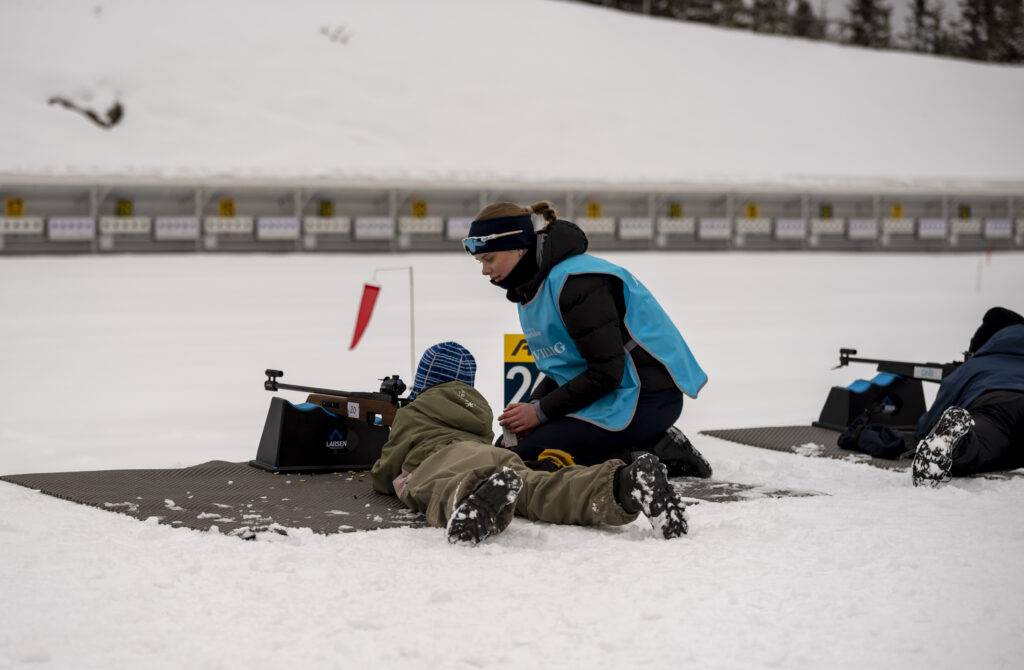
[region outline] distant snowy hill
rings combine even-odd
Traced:
[[[0,45],[5,104],[0,107],[0,175],[151,177],[231,176],[466,182],[522,181],[843,185],[1024,185],[1024,67],[1003,67],[732,31],[551,0],[337,1],[242,0],[154,2],[118,0],[7,0],[0,5],[0,20],[8,29]],[[125,112],[117,126],[105,130],[67,107],[46,104],[55,95],[101,115],[117,101]]]

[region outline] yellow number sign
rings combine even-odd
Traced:
[[[20,217],[24,216],[24,203],[22,198],[12,198],[14,197],[6,199],[5,207],[6,217]]]
[[[219,215],[222,217],[234,217],[236,213],[235,199],[221,199],[219,202]]]
[[[759,217],[759,207],[758,203],[754,202],[747,202],[745,205],[745,215],[747,219],[755,219]]]
[[[330,218],[334,216],[334,202],[327,200],[320,200],[318,204],[318,215],[323,218]]]
[[[129,199],[119,199],[116,204],[116,214],[120,217],[130,217],[133,213],[133,201]]]
[[[827,203],[822,203],[820,206],[820,218],[825,219],[831,219],[833,215],[833,209],[831,204]]]
[[[601,204],[598,202],[588,202],[586,206],[587,216],[589,218],[601,218]]]
[[[969,219],[971,216],[971,206],[965,203],[961,203],[958,208],[958,214],[960,219]]]
[[[683,208],[682,203],[676,202],[671,202],[668,206],[668,214],[670,218],[681,218],[682,216]]]
[[[895,219],[900,219],[904,218],[904,210],[902,204],[895,203],[890,206],[890,218]]]
[[[427,202],[422,200],[416,200],[412,202],[411,207],[412,216],[419,218],[426,217],[428,214]]]
[[[504,370],[505,374],[504,389],[504,399],[506,405],[515,402],[522,402],[526,400],[540,379],[540,374],[525,338],[522,334],[504,334]]]

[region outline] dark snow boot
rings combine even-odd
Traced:
[[[616,496],[619,503],[625,510],[632,513],[641,512],[646,516],[655,530],[666,539],[676,538],[687,533],[688,528],[684,502],[669,482],[665,466],[651,453],[643,453],[630,464],[621,468],[617,474]]]
[[[649,449],[666,467],[670,477],[689,476],[701,478],[710,478],[712,474],[712,468],[708,462],[679,429],[673,426]]]
[[[914,486],[923,486],[934,487],[951,480],[952,453],[957,443],[974,425],[974,421],[967,410],[953,406],[945,410],[930,432],[917,446],[912,466],[912,480]]]
[[[447,535],[449,543],[457,543],[478,544],[489,535],[499,514],[507,505],[514,504],[523,485],[521,477],[509,467],[504,467],[501,471],[492,475],[475,489],[455,510],[447,523]]]

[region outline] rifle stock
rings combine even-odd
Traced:
[[[375,425],[382,425],[389,426],[393,423],[398,407],[389,400],[383,400],[354,396],[346,396],[315,393],[307,396],[307,402],[317,405],[333,413]],[[375,421],[380,416],[380,422]]]

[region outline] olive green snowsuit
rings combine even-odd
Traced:
[[[398,411],[380,458],[371,469],[372,486],[379,493],[396,495],[412,510],[423,513],[432,526],[445,527],[451,515],[461,502],[492,474],[508,466],[519,474],[524,484],[515,505],[507,507],[498,517],[493,532],[500,532],[510,523],[513,514],[549,523],[587,525],[624,525],[633,521],[638,514],[626,512],[615,500],[614,480],[617,469],[625,464],[619,460],[611,460],[595,466],[570,466],[552,473],[530,470],[513,451],[491,445],[493,413],[483,396],[471,386],[457,381],[440,384],[424,391],[411,403]]]

